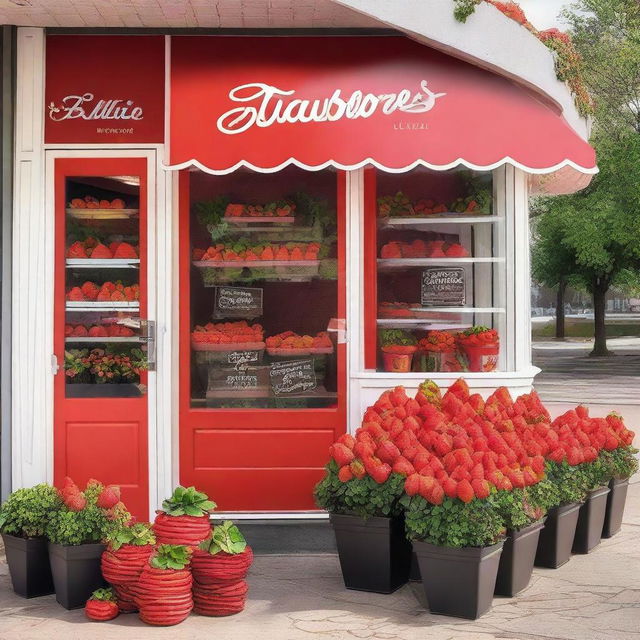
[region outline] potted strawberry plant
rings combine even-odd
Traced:
[[[57,600],[64,608],[71,609],[82,607],[95,589],[105,586],[100,564],[105,545],[101,543],[113,531],[129,521],[131,517],[123,503],[119,501],[119,492],[113,487],[105,487],[96,480],[90,480],[83,493],[70,478],[66,478],[63,487],[59,492],[63,504],[50,515],[46,530],[49,541],[49,556]]]
[[[492,371],[496,370],[498,365],[499,345],[499,339],[498,332],[485,326],[474,326],[458,334],[457,340],[467,359],[469,371],[484,372]]]
[[[454,334],[448,331],[439,331],[433,330],[427,332],[427,335],[418,342],[419,371],[432,372],[449,372],[462,370],[457,357],[457,348]]]
[[[209,517],[209,512],[215,508],[216,504],[208,499],[206,494],[198,491],[193,487],[186,488],[179,485],[174,491],[173,495],[162,503],[163,511],[158,511],[153,526],[157,541],[160,544],[197,546],[210,535],[211,529]]]
[[[112,585],[120,612],[127,613],[136,611],[133,595],[133,589],[143,569],[154,550],[155,536],[149,523],[137,523],[130,525],[125,525],[109,533],[107,537],[107,549],[102,553],[101,566],[103,577]]]
[[[37,597],[54,592],[45,534],[47,523],[53,512],[60,508],[61,501],[55,488],[45,484],[41,484],[31,488],[20,489],[12,493],[0,508],[0,530],[4,542],[6,556],[14,592],[23,597],[28,598]]]
[[[134,591],[134,599],[139,611],[140,619],[148,624],[159,626],[168,626],[177,624],[186,619],[193,608],[192,587],[192,577],[189,565],[191,554],[191,548],[183,545],[161,544],[144,567]]]
[[[405,373],[411,371],[412,360],[414,355],[418,348],[415,336],[408,331],[400,329],[387,329],[380,331],[379,339],[382,355],[384,371],[399,373]]]
[[[630,445],[633,440],[633,433],[625,429],[618,439],[618,445],[614,447],[614,439],[610,439],[605,445],[605,450],[600,454],[605,465],[606,465],[610,491],[608,495],[602,537],[609,538],[616,534],[621,527],[627,492],[630,477],[638,470],[637,450]],[[607,418],[607,423],[617,428],[624,427],[622,420],[617,414],[610,414]]]
[[[329,512],[335,535],[344,582],[347,588],[389,594],[407,582],[411,561],[411,548],[404,535],[404,523],[400,502],[405,478],[415,470],[404,454],[417,454],[417,440],[410,428],[417,429],[421,426],[417,416],[420,406],[414,398],[409,398],[403,387],[397,387],[392,391],[385,391],[372,407],[365,412],[361,426],[354,437],[348,434],[342,435],[330,449],[331,460],[327,466],[325,478],[316,486],[315,495],[317,504]],[[402,435],[406,425],[408,433]]]
[[[193,552],[192,563],[194,610],[202,615],[213,616],[223,616],[238,613],[244,609],[248,587],[244,579],[253,559],[253,553],[237,526],[230,521],[226,521],[214,527],[211,537],[200,544],[199,548]]]
[[[424,590],[432,613],[472,619],[476,619],[488,611],[491,606],[503,544],[504,522],[495,506],[487,499],[471,498],[474,493],[468,481],[461,481],[458,486],[461,498],[437,498],[439,505],[429,501],[420,495],[407,496],[403,501],[406,507],[406,529],[418,558]]]
[[[91,596],[87,601],[84,609],[86,617],[93,621],[107,621],[116,618],[119,614],[119,609],[116,600],[116,596],[111,588],[102,588],[94,591]]]

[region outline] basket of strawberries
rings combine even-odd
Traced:
[[[439,330],[427,331],[427,335],[418,341],[418,366],[420,371],[437,372],[453,372],[462,370],[457,357],[457,348],[455,334],[449,331]]]
[[[484,326],[474,326],[458,334],[457,339],[458,344],[466,356],[469,371],[483,372],[487,372],[496,370],[498,365],[499,349],[499,336],[497,331]]]

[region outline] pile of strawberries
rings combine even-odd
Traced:
[[[427,332],[426,336],[418,341],[418,348],[424,351],[435,352],[448,352],[455,351],[456,347],[456,342],[455,335],[449,331],[439,330],[432,330]]]
[[[294,202],[283,201],[279,202],[273,202],[266,205],[227,204],[225,212],[225,217],[286,217],[293,216],[296,206]]]
[[[122,199],[118,198],[111,200],[103,199],[99,200],[92,196],[88,195],[83,198],[73,198],[69,204],[69,207],[73,209],[124,209],[126,205]]]
[[[213,323],[208,323],[205,325],[196,325],[191,335],[192,342],[202,344],[228,344],[259,343],[264,341],[264,334],[263,327],[259,324],[254,324],[250,325],[244,321]]]
[[[138,301],[140,298],[140,288],[138,284],[133,284],[129,286],[125,286],[122,282],[115,282],[108,281],[101,285],[88,281],[80,287],[73,287],[67,292],[66,299],[70,301]]]
[[[295,350],[314,348],[332,348],[332,343],[327,332],[319,332],[316,336],[306,335],[302,336],[292,331],[286,331],[274,336],[267,337],[265,342],[268,348],[273,348]]]
[[[65,477],[62,488],[58,490],[60,497],[69,510],[77,512],[82,511],[87,505],[87,501],[85,495],[70,477]],[[117,506],[121,506],[120,497],[120,490],[118,486],[110,485],[102,488],[97,498],[96,504],[98,507],[107,511]],[[103,486],[96,480],[90,479],[87,484],[87,488],[94,486]]]
[[[139,257],[139,248],[132,245],[126,242],[112,242],[107,246],[95,238],[91,237],[82,242],[77,241],[70,245],[67,251],[66,257],[72,259],[135,259]]]
[[[319,243],[310,242],[308,243],[297,243],[293,246],[289,247],[285,245],[273,244],[258,245],[241,248],[219,244],[212,246],[205,250],[196,248],[192,253],[193,261],[232,262],[281,261],[316,261],[321,247]]]
[[[499,343],[499,335],[497,330],[482,326],[476,326],[457,334],[456,339],[459,344],[464,347],[478,347],[495,345]]]
[[[128,327],[114,323],[108,324],[93,325],[77,324],[65,324],[65,337],[131,337],[135,335],[134,331]]]
[[[348,434],[341,436],[331,448],[331,455],[339,467],[339,479],[344,482],[369,475],[378,483],[385,483],[392,472],[405,475],[405,494],[412,496],[418,494],[433,504],[441,504],[445,497],[458,498],[464,502],[488,497],[492,489],[507,490],[533,485],[543,479],[546,459],[575,465],[594,460],[602,449],[614,449],[631,443],[634,435],[624,425],[620,417],[613,414],[605,418],[590,418],[584,407],[578,407],[551,421],[548,413],[535,392],[522,395],[514,401],[505,387],[497,389],[485,402],[479,394],[471,394],[464,380],[458,379],[443,396],[433,381],[424,382],[413,399],[408,397],[403,387],[384,392],[372,407],[368,408],[354,437]]]
[[[382,246],[380,253],[380,257],[384,259],[411,258],[452,258],[469,257],[468,251],[459,243],[450,243],[440,240],[425,241],[421,239],[417,239],[411,242],[393,241],[389,242]]]

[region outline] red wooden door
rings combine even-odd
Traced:
[[[220,177],[184,171],[180,176],[180,426],[180,482],[206,491],[222,511],[293,511],[314,510],[313,488],[322,476],[330,445],[346,428],[346,343],[333,336],[334,350],[320,366],[318,385],[309,395],[281,401],[274,397],[275,388],[269,385],[269,374],[279,357],[254,352],[256,380],[265,373],[267,382],[259,382],[255,390],[238,393],[240,399],[226,405],[221,401],[215,365],[203,366],[212,353],[193,350],[191,333],[197,325],[206,323],[214,306],[210,279],[221,271],[203,266],[201,241],[237,249],[220,230],[234,225],[206,227],[218,241],[204,235],[204,218],[198,216],[199,200],[216,194],[231,193],[246,203],[262,203],[279,199],[285,189],[292,191],[303,184],[335,202],[330,257],[320,263],[335,261],[335,273],[324,277],[322,265],[318,275],[306,281],[289,282],[283,275],[270,280],[269,269],[255,269],[256,279],[244,285],[262,290],[263,312],[257,318],[264,326],[265,337],[289,328],[299,333],[314,333],[333,319],[345,319],[345,173],[328,173],[321,176],[292,169],[269,175],[247,172]],[[259,232],[254,236],[240,240],[240,246],[265,244],[265,236]],[[250,269],[240,268],[230,278],[242,278],[262,263],[253,262]],[[313,310],[308,312],[310,297],[316,296]],[[292,233],[283,226],[280,240]]]
[[[123,500],[133,514],[144,521],[149,517],[147,442],[147,415],[146,372],[131,375],[127,368],[129,361],[141,362],[144,339],[137,325],[140,318],[145,318],[147,309],[147,285],[146,280],[147,160],[143,158],[83,158],[55,160],[55,261],[54,350],[59,366],[54,382],[54,481],[58,486],[67,474],[82,486],[91,478],[121,487]]]

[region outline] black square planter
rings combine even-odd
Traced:
[[[582,554],[588,553],[600,543],[604,523],[607,500],[607,496],[610,491],[609,486],[598,488],[588,493],[587,498],[580,510],[572,549],[573,553]]]
[[[49,560],[47,542],[46,538],[34,538],[30,539],[18,537],[8,534],[2,534],[5,547],[5,551],[12,582],[14,592],[22,597],[31,598],[52,594],[54,590]]]
[[[425,593],[431,613],[451,616],[475,620],[488,611],[491,607],[503,542],[485,547],[451,548],[436,546],[425,542],[413,541],[413,547],[417,555]]]
[[[610,492],[607,497],[607,502],[604,523],[602,533],[602,537],[609,538],[619,532],[621,528],[624,509],[626,501],[629,478],[619,479],[613,478],[609,484]]]
[[[411,543],[406,539],[403,518],[372,517],[365,519],[356,516],[331,514],[330,519],[335,533],[338,553],[345,586],[349,589],[389,594],[402,586],[408,581],[411,560]]]
[[[541,530],[535,560],[535,566],[549,568],[558,568],[567,562],[570,558],[580,508],[582,503],[576,502],[552,508],[548,512],[544,528]]]
[[[527,587],[531,579],[540,533],[544,525],[544,520],[515,531],[509,531],[505,540],[500,560],[495,590],[496,595],[512,597]]]
[[[101,555],[106,547],[102,544],[87,544],[75,546],[61,545],[49,543],[49,556],[57,602],[67,609],[73,609],[83,607],[94,590],[107,586],[101,571]]]

